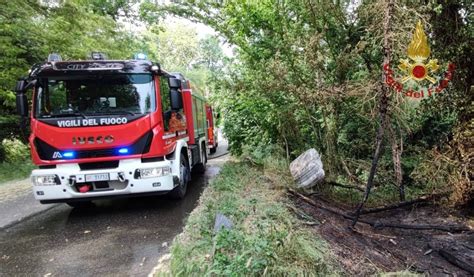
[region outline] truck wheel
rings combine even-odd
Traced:
[[[216,147],[210,148],[210,152],[211,154],[215,154],[217,149],[215,148],[218,146],[214,146]]]
[[[189,180],[189,169],[187,161],[185,155],[181,153],[180,160],[179,185],[172,190],[169,194],[170,197],[174,199],[183,199],[186,193],[187,188],[187,184]]]
[[[95,205],[91,202],[93,201],[75,201],[73,202],[66,202],[66,204],[74,208],[81,209],[93,207]]]
[[[204,161],[195,165],[193,168],[194,171],[200,174],[202,174],[204,173],[206,169],[207,157],[207,150],[204,144],[201,148],[201,157],[204,157]]]

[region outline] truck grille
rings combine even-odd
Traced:
[[[87,170],[106,169],[111,169],[118,168],[119,164],[119,163],[118,159],[117,161],[107,161],[101,162],[83,163],[79,163],[79,166],[81,170]]]
[[[62,152],[62,150],[56,148],[50,145],[38,138],[34,138],[34,144],[39,156],[43,160],[60,160],[63,158],[58,156],[54,155],[55,152]],[[75,159],[99,158],[100,157],[111,157],[118,156],[117,148],[103,148],[105,149],[83,150],[79,150],[75,151]],[[148,153],[153,137],[152,131],[146,133],[137,140],[132,144],[127,146],[130,150],[129,155],[140,154]]]

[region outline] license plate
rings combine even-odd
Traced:
[[[108,181],[110,178],[108,173],[102,173],[100,174],[91,174],[85,175],[85,181],[88,182],[104,181]]]

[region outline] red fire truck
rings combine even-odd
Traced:
[[[211,154],[213,154],[217,151],[218,143],[218,131],[215,125],[216,122],[213,110],[211,106],[207,105],[206,106],[206,115],[208,130],[207,128],[208,134],[208,147],[209,149]]]
[[[131,60],[107,60],[103,53],[92,53],[90,59],[82,61],[62,61],[58,54],[49,55],[47,62],[33,66],[27,78],[18,81],[16,89],[17,112],[24,117],[28,116],[29,106],[26,94],[29,89],[33,90],[31,112],[29,116],[31,128],[30,143],[32,160],[39,168],[33,170],[31,176],[35,198],[42,203],[64,202],[76,207],[95,199],[123,196],[170,193],[172,197],[179,199],[184,197],[192,171],[204,172],[207,160],[208,132],[206,102],[204,98],[191,89],[190,82],[180,73],[169,73],[161,69],[159,64],[151,62],[141,53]]]

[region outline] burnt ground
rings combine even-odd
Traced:
[[[299,211],[313,219],[315,223],[311,224],[314,232],[318,234],[328,242],[343,270],[349,275],[365,276],[385,272],[407,271],[434,276],[474,276],[470,273],[452,264],[440,255],[447,253],[452,255],[463,262],[469,267],[474,267],[474,231],[452,233],[444,231],[428,230],[414,230],[390,228],[377,229],[367,224],[358,223],[354,231],[349,228],[351,221],[331,212],[311,205],[297,197],[291,197]],[[436,224],[445,225],[452,224],[469,226],[473,231],[473,206],[464,211],[455,213],[437,205],[421,205],[414,207],[402,208],[373,214],[361,215],[361,219],[402,224]],[[349,214],[355,208],[340,204],[335,204],[319,196],[311,196],[312,200],[322,207],[327,207]]]

